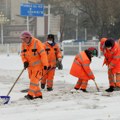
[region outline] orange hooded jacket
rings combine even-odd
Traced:
[[[54,67],[56,67],[56,63],[58,58],[62,58],[62,55],[59,47],[58,44],[54,43],[56,44],[53,46],[52,46],[46,41],[44,44],[45,52],[46,50],[48,60],[49,66]]]
[[[84,51],[83,51],[78,54],[76,56],[72,65],[70,72],[70,74],[78,78],[85,80],[94,79],[95,78],[90,68],[90,62],[91,62]]]
[[[100,43],[100,49],[104,54],[105,45],[104,47],[105,41],[108,39],[106,38],[101,38]],[[107,66],[107,62],[105,58],[104,59],[103,65],[106,64]]]
[[[100,43],[100,49],[103,53],[104,48],[104,44],[107,39],[108,38],[101,38]]]
[[[104,51],[103,51],[106,61],[106,63],[110,69],[111,69],[113,74],[120,72],[120,49],[118,45],[119,44],[115,42],[115,43],[114,47],[110,50],[104,49]]]
[[[41,70],[43,66],[48,66],[48,63],[47,56],[42,43],[37,39],[32,37],[31,43],[28,45],[24,43],[22,43],[21,50],[21,55],[23,63],[26,61],[29,62],[29,67],[27,68],[29,68],[33,67],[38,66]]]

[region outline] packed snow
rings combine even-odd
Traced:
[[[102,66],[103,58],[96,58],[98,57],[93,58],[91,65],[91,69],[92,69],[95,75],[96,79],[95,79],[101,92],[97,92],[96,86],[92,80],[90,80],[87,89],[90,93],[84,93],[80,91],[78,92],[71,93],[71,91],[74,87],[78,79],[74,77],[69,74],[70,69],[74,58],[74,56],[64,56],[63,61],[64,70],[60,70],[56,69],[56,73],[54,81],[54,90],[51,92],[47,92],[46,90],[42,90],[43,94],[43,99],[29,100],[25,100],[24,97],[27,93],[22,93],[21,90],[27,89],[29,85],[29,81],[27,71],[24,71],[24,72],[17,83],[13,89],[10,94],[10,100],[8,104],[4,105],[4,104],[0,105],[0,120],[120,120],[120,93],[119,91],[111,93],[110,96],[102,96],[102,94],[100,94],[105,92],[103,91],[109,87],[107,75],[107,68],[106,66]],[[23,65],[21,61],[21,59],[19,55],[9,55],[11,56],[4,55],[0,55],[0,96],[7,95],[8,92],[16,79],[22,70],[23,69]]]

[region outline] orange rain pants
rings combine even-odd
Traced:
[[[42,80],[41,82],[42,84],[46,84],[47,86],[47,88],[52,88],[53,86],[53,82],[55,74],[55,68],[54,68],[50,70],[45,76]],[[46,71],[44,69],[43,74],[44,74],[48,71]]]
[[[83,89],[86,89],[87,88],[88,80],[84,80],[79,78],[74,88],[77,89],[81,89],[79,88]]]
[[[39,80],[41,77],[41,72],[39,66],[38,67],[34,67],[28,68],[28,71],[30,80],[30,84],[28,94],[34,97],[37,97],[42,96],[42,93],[39,86]]]
[[[109,68],[108,73],[109,85],[115,87],[120,87],[120,73],[113,74],[111,70]]]

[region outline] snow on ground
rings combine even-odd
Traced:
[[[77,81],[77,78],[74,77],[69,74],[69,71],[74,58],[74,56],[64,56],[63,63],[64,69],[62,70],[56,70],[56,73],[54,81],[54,91],[50,92],[43,90],[43,94],[44,100],[38,99],[32,101],[24,100],[23,97],[28,93],[24,93],[20,92],[22,90],[28,88],[29,84],[28,76],[27,75],[27,71],[24,72],[15,86],[10,94],[11,99],[10,100],[9,104],[0,106],[0,120],[120,120],[120,113],[119,109],[120,103],[120,93],[118,92],[113,92],[111,96],[112,97],[102,96],[101,97],[101,92],[99,94],[97,91],[95,85],[93,81],[89,81],[88,89],[89,93],[77,92],[79,93],[70,93],[70,90],[73,89],[73,88]],[[22,70],[23,66],[19,55],[12,55],[8,56],[4,55],[0,55],[0,95],[7,95],[8,92],[16,79]],[[91,69],[92,69],[96,77],[96,81],[101,91],[104,91],[108,87],[107,70],[106,66],[102,67],[102,64],[103,58],[94,58],[91,65]]]

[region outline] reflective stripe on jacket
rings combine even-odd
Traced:
[[[102,38],[100,41],[100,49],[103,53],[104,48],[104,44],[107,39],[108,38]]]
[[[118,73],[120,73],[120,49],[117,42],[116,41],[114,47],[110,50],[104,49],[103,53],[105,57],[106,66],[107,64],[110,70],[111,69],[113,74]]]
[[[56,44],[53,46],[51,46],[47,41],[44,43],[44,47],[47,54],[48,60],[49,65],[52,66],[56,66],[56,62],[58,61],[55,61],[59,58],[62,58],[62,55],[59,47],[58,44],[54,43]]]
[[[86,80],[93,79],[94,79],[94,76],[90,68],[90,61],[85,52],[83,51],[78,54],[76,56],[73,62],[70,72],[70,74],[78,78]]]
[[[31,42],[28,46],[26,43],[22,43],[21,50],[21,57],[23,62],[27,61],[28,63],[29,61],[29,67],[33,67],[38,65],[38,66],[42,67],[42,64],[44,66],[48,66],[48,63],[47,56],[42,43],[38,39],[34,38],[32,38]]]
[[[108,64],[109,69],[111,69],[113,74],[118,73],[120,73],[120,49],[117,43],[116,43],[112,50],[111,51],[111,57],[108,56],[110,60],[109,66]],[[109,53],[106,52],[107,56]]]

